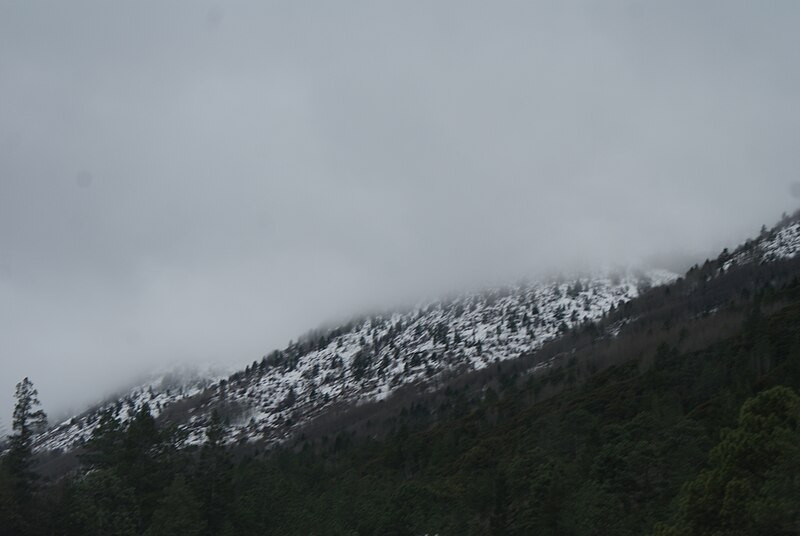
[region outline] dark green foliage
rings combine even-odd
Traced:
[[[589,367],[574,358],[534,376],[516,373],[509,362],[498,365],[496,377],[475,396],[455,384],[447,387],[447,411],[428,403],[425,397],[414,398],[380,424],[388,429],[384,434],[355,436],[345,428],[315,439],[299,438],[261,455],[224,444],[225,424],[215,412],[210,418],[203,447],[177,451],[171,431],[158,425],[145,406],[124,426],[111,413],[104,415],[82,458],[82,475],[33,495],[36,515],[20,508],[11,471],[0,469],[0,534],[216,534],[347,534],[660,535],[797,534],[800,530],[800,286],[796,282],[749,296],[736,323],[721,337],[708,337],[708,323],[693,320],[675,328],[675,338],[664,338],[656,325],[640,332],[633,352],[620,344],[613,347],[627,356]],[[363,369],[379,365],[363,354]],[[444,328],[433,335],[447,342]],[[705,341],[688,349],[686,341]]]
[[[526,391],[507,388],[487,395],[462,417],[442,420],[430,428],[415,430],[400,428],[385,441],[336,441],[337,449],[276,452],[266,458],[243,461],[234,471],[233,498],[226,521],[243,534],[553,534],[641,534],[654,531],[657,522],[683,521],[681,486],[704,476],[703,469],[724,427],[737,424],[737,415],[763,415],[764,422],[787,423],[787,405],[762,402],[772,384],[789,385],[778,392],[790,393],[800,385],[798,339],[799,306],[792,306],[777,314],[761,317],[752,328],[758,335],[758,345],[745,329],[740,336],[690,354],[668,346],[658,347],[656,365],[643,371],[636,361],[599,373],[585,384],[534,406],[519,403]],[[764,525],[777,530],[790,524],[798,498],[796,458],[791,449],[779,456],[776,450],[750,452],[745,442],[744,452],[765,461],[764,480],[754,495],[736,495],[749,506],[743,510],[750,520],[738,522],[743,534],[763,534]],[[759,433],[783,438],[781,425]],[[784,446],[796,444],[785,438],[772,442]],[[769,354],[769,367],[755,356]],[[766,394],[742,404],[760,391]],[[722,438],[735,437],[735,432],[725,432]],[[711,454],[712,461],[723,454]]]
[[[35,434],[46,426],[46,415],[39,407],[38,393],[29,379],[25,378],[16,387],[15,397],[16,401],[12,421],[13,433],[9,439],[9,445],[0,465],[0,521],[1,531],[7,531],[11,534],[24,534],[30,532],[33,525],[34,507],[33,501],[38,479],[37,475],[33,470],[33,461],[32,442]]]
[[[91,536],[133,536],[137,534],[137,523],[139,519],[139,512],[134,490],[126,485],[112,470],[97,470],[90,473],[75,484],[69,501],[70,511],[69,524],[73,532]]]
[[[90,439],[85,446],[85,451],[81,456],[82,461],[92,467],[100,469],[113,467],[121,457],[125,433],[120,423],[111,410],[107,410],[100,417],[100,421],[94,430]]]
[[[232,495],[232,478],[233,464],[230,454],[223,443],[225,436],[225,427],[219,414],[215,409],[212,414],[207,431],[207,440],[201,451],[199,462],[196,469],[196,485],[203,510],[210,534],[217,534],[222,530]]]
[[[160,428],[151,414],[150,407],[146,404],[136,412],[130,421],[123,426],[110,410],[103,414],[80,458],[84,466],[94,471],[89,477],[99,474],[104,476],[97,485],[117,487],[124,493],[130,491],[134,501],[135,508],[127,510],[130,518],[135,521],[135,534],[139,534],[148,526],[152,515],[176,471],[189,463],[174,447],[175,438],[168,429]],[[81,481],[75,491],[76,497],[81,498],[96,480],[90,479],[89,484]],[[83,504],[93,505],[92,500],[84,498]],[[102,503],[95,508],[102,508]]]
[[[24,533],[24,521],[15,492],[16,485],[13,478],[4,465],[0,463],[0,536],[9,536]]]
[[[233,518],[228,520],[243,533],[306,534],[421,534],[640,534],[654,531],[656,522],[668,523],[681,509],[680,491],[685,482],[698,478],[723,427],[734,425],[743,401],[780,382],[794,389],[800,386],[798,338],[799,307],[794,305],[777,314],[760,317],[737,337],[690,354],[666,344],[652,351],[657,357],[649,369],[634,361],[597,374],[585,384],[536,405],[520,403],[527,392],[508,388],[490,392],[461,417],[441,420],[431,428],[415,430],[400,428],[384,441],[335,442],[339,447],[317,453],[284,451],[262,460],[248,460],[235,471]],[[798,493],[790,479],[776,479],[765,487],[786,493],[780,502],[775,493],[753,504],[753,519],[791,518]],[[792,456],[765,456],[777,463],[769,474],[798,475],[791,465]],[[761,534],[754,524],[746,534]]]
[[[169,487],[155,512],[149,529],[145,532],[145,536],[172,536],[176,535],[189,536],[199,536],[204,530],[205,524],[201,510],[201,505],[187,485],[183,476],[178,474]]]
[[[742,406],[737,427],[723,431],[721,442],[711,451],[710,466],[685,486],[679,502],[680,509],[673,527],[660,527],[659,533],[667,535],[766,534],[796,534],[800,528],[800,408],[800,397],[792,389],[776,387],[762,393]]]
[[[14,434],[10,437],[8,453],[4,457],[4,462],[15,486],[15,494],[18,501],[24,506],[30,499],[36,477],[32,470],[32,442],[34,434],[44,428],[47,420],[44,412],[37,408],[40,404],[37,393],[30,379],[26,378],[21,382],[17,384],[15,395],[16,403],[14,408],[12,425]]]

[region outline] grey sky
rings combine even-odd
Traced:
[[[427,293],[561,268],[710,256],[798,206],[800,115],[800,2],[233,2],[0,2],[0,408],[6,423],[15,382],[29,374],[51,414],[82,406],[146,369],[176,361],[245,364],[320,322]]]

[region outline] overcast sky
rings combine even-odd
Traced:
[[[84,405],[142,372],[175,361],[244,365],[321,322],[430,293],[574,266],[701,260],[745,238],[799,205],[800,155],[800,2],[298,2],[38,2],[0,0],[0,414],[8,424],[14,384],[27,374],[39,388],[46,410],[53,414]]]

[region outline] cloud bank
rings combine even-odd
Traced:
[[[260,2],[206,3],[11,2],[0,4],[0,406],[7,423],[14,383],[26,375],[34,379],[51,414],[79,408],[144,371],[175,362],[245,364],[319,323],[428,294],[571,267],[654,262],[679,268],[736,243],[800,204],[797,140],[800,133],[800,66],[796,60],[800,4],[735,2],[487,3]]]

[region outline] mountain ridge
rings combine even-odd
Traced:
[[[308,423],[335,405],[380,401],[407,385],[433,385],[442,375],[475,370],[537,350],[541,345],[582,324],[595,321],[640,295],[644,289],[675,281],[679,276],[666,271],[630,272],[518,285],[467,294],[446,300],[434,300],[407,311],[374,315],[324,331],[313,331],[227,378],[201,379],[168,389],[151,384],[139,386],[114,402],[93,409],[59,424],[38,437],[34,446],[38,452],[71,450],[89,439],[104,411],[123,421],[147,404],[154,415],[177,426],[184,434],[184,447],[203,443],[211,411],[219,410],[229,422],[228,443],[251,442],[275,443],[285,440],[299,424]],[[750,262],[767,262],[795,256],[800,250],[800,212],[731,252],[724,250],[718,260],[720,273]],[[626,321],[605,334],[613,337]]]

